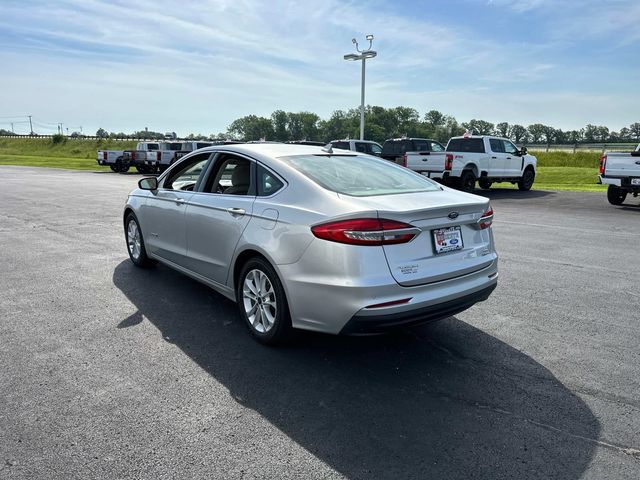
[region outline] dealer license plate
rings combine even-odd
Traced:
[[[460,226],[454,226],[446,228],[436,229],[432,231],[435,250],[435,254],[439,254],[463,249],[463,241]]]
[[[631,185],[639,185],[640,187],[640,178],[632,178],[631,181]]]

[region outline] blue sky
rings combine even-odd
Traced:
[[[636,0],[540,0],[282,1],[232,0],[210,1],[59,0],[54,2],[0,0],[0,129],[14,121],[16,130],[29,131],[23,115],[33,114],[40,134],[53,131],[57,122],[92,133],[99,128],[127,132],[147,127],[152,130],[210,134],[225,131],[231,120],[247,114],[269,115],[274,109],[313,111],[326,118],[334,110],[359,106],[360,64],[344,61],[341,56],[352,51],[351,38],[373,33],[378,57],[367,63],[367,104],[386,106],[412,106],[422,113],[434,108],[464,121],[474,118],[524,124],[543,123],[564,129],[582,128],[587,123],[607,125],[614,131],[640,120],[640,2]]]

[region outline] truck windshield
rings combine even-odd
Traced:
[[[298,155],[279,158],[309,178],[316,183],[326,189],[337,193],[360,197],[432,191],[436,191],[440,189],[435,182],[404,168],[387,161],[374,159],[369,156],[333,155]]]
[[[182,144],[180,143],[168,143],[167,146],[167,150],[177,151],[182,149],[181,148]]]
[[[482,138],[452,138],[449,142],[446,148],[446,151],[462,152],[469,153],[485,153],[484,143]]]

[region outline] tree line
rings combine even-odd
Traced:
[[[468,130],[481,135],[496,135],[508,138],[519,144],[563,144],[619,142],[640,141],[640,122],[635,122],[617,132],[603,126],[589,124],[578,130],[564,130],[538,123],[526,126],[504,122],[494,123],[485,120],[475,119],[460,123],[453,117],[436,110],[430,110],[422,116],[416,109],[408,107],[385,108],[378,106],[367,106],[365,113],[365,138],[379,142],[389,138],[396,138],[401,136],[429,138],[445,143],[453,136],[461,135]],[[360,111],[357,107],[349,110],[337,110],[327,119],[321,119],[317,114],[310,112],[286,112],[278,109],[268,117],[249,115],[234,120],[227,129],[227,137],[249,140],[257,140],[261,138],[274,141],[307,140],[328,141],[345,138],[359,138]]]
[[[494,123],[479,118],[460,123],[454,117],[433,109],[422,115],[414,108],[400,106],[392,108],[367,105],[365,113],[365,138],[382,143],[385,139],[403,136],[429,138],[445,143],[453,136],[461,135],[468,130],[475,134],[499,136],[509,138],[518,144],[564,144],[640,142],[640,121],[613,132],[606,126],[588,124],[582,129],[564,131],[551,126],[538,123],[526,126],[504,122]],[[359,138],[360,112],[359,107],[346,110],[335,110],[327,120],[312,112],[286,112],[278,109],[268,117],[249,115],[234,120],[225,132],[207,135],[191,134],[185,138],[196,140],[219,140],[223,139],[284,141],[306,140],[328,142],[336,139]],[[95,134],[102,138],[138,138],[155,139],[176,138],[175,132],[170,134],[143,130],[128,134],[121,132],[109,132],[101,128]],[[11,135],[10,131],[0,130],[0,135]]]

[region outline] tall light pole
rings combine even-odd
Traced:
[[[346,54],[343,58],[350,61],[355,61],[362,60],[361,86],[361,96],[360,119],[360,140],[364,140],[364,127],[365,119],[364,121],[365,109],[365,80],[366,58],[374,58],[377,54],[377,52],[371,49],[374,36],[370,34],[365,37],[369,42],[368,48],[364,50],[360,50],[356,39],[354,37],[352,40],[358,54]]]

